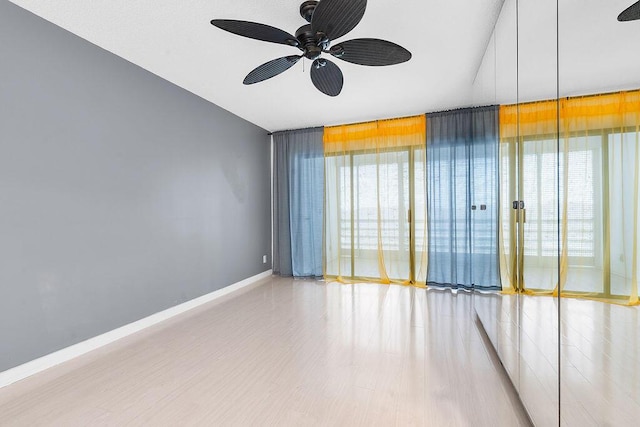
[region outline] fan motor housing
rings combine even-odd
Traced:
[[[299,47],[303,52],[304,56],[309,59],[314,60],[319,57],[323,50],[328,48],[329,42],[327,38],[321,33],[317,33],[313,32],[310,23],[301,27],[297,30],[295,35],[300,44]]]

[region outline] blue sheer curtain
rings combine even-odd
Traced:
[[[482,107],[484,108],[465,109],[427,115],[427,158],[428,264],[427,282],[428,286],[473,289],[500,290],[498,243],[498,164],[499,134],[498,130],[499,112],[498,107]]]
[[[273,135],[274,147],[273,169],[274,213],[273,223],[274,231],[274,273],[285,276],[306,277],[320,277],[324,273],[322,264],[324,184],[324,165],[323,128],[314,128],[292,131],[278,132]]]

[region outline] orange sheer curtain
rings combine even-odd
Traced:
[[[513,293],[518,287],[528,293],[546,293],[551,294],[557,282],[558,249],[557,240],[558,231],[557,128],[557,101],[545,101],[541,102],[500,107],[500,237],[501,271],[503,291]],[[526,212],[512,209],[512,201],[525,201]]]
[[[638,240],[640,165],[640,90],[617,93],[561,99],[501,108],[501,196],[505,204],[513,199],[515,170],[520,174],[522,192],[527,204],[527,221],[524,225],[525,244],[522,265],[527,289],[556,295],[559,288],[562,296],[583,297],[630,305],[638,304],[638,266],[640,259]],[[513,249],[515,224],[506,204],[502,210],[502,249],[503,278],[512,289],[513,268],[518,264]],[[560,238],[560,283],[549,254],[556,252],[558,231]],[[520,159],[514,160],[517,135],[521,142]],[[560,109],[560,142],[557,141],[557,105]],[[560,217],[560,228],[551,226]]]
[[[324,128],[325,167],[325,228],[324,261],[325,277],[343,282],[370,281],[381,283],[397,283],[424,286],[426,281],[426,182],[424,173],[426,160],[425,116],[414,117]]]

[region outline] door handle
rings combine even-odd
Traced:
[[[525,205],[524,201],[513,201],[512,204],[512,209],[517,211],[515,216],[516,218],[515,222],[518,223],[526,223],[526,212]]]

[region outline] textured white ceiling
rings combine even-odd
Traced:
[[[409,62],[389,67],[364,67],[336,60],[344,74],[345,84],[342,93],[335,99],[316,91],[309,78],[309,60],[303,60],[280,76],[252,86],[242,85],[243,77],[255,67],[269,60],[298,52],[295,48],[248,39],[225,32],[209,25],[213,18],[243,19],[275,26],[291,33],[305,23],[298,11],[301,0],[93,0],[11,0],[16,4],[270,131],[403,116],[473,105],[515,101],[515,0],[369,0],[364,18],[354,30],[339,40],[361,37],[374,37],[390,40],[410,50],[414,56]],[[640,22],[619,23],[614,19],[632,0],[560,0],[560,46],[561,94],[567,95],[640,87]],[[555,95],[555,0],[519,0],[520,8],[520,100],[549,98]]]
[[[208,22],[215,18],[241,19],[275,26],[292,33],[306,22],[299,15],[300,0],[59,0],[11,0],[16,4],[111,52],[116,54],[270,131],[402,116],[469,105],[471,98],[471,86],[499,12],[503,0],[369,0],[364,18],[354,30],[339,40],[361,37],[383,38],[398,43],[412,52],[413,58],[406,63],[388,67],[364,67],[336,60],[344,74],[345,83],[342,93],[334,99],[316,90],[309,78],[309,61],[305,59],[286,72],[267,81],[249,87],[242,84],[245,75],[255,67],[269,60],[299,52],[295,48],[243,38],[215,28]]]

